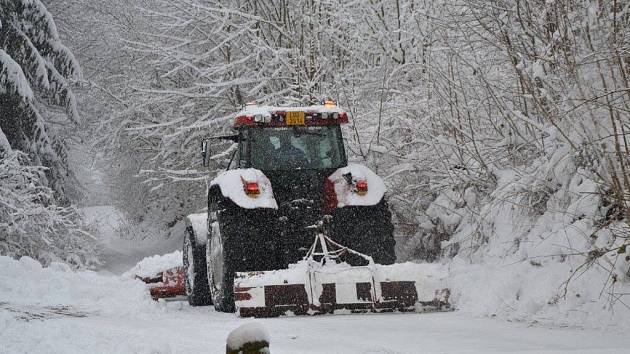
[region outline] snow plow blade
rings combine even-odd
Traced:
[[[237,272],[234,282],[234,295],[236,311],[240,317],[275,317],[285,315],[306,315],[373,312],[420,312],[447,311],[451,309],[449,301],[450,292],[446,283],[446,269],[440,264],[418,264],[410,263],[387,265],[374,264],[371,258],[337,244],[322,234],[319,234],[307,257],[301,262],[291,265],[289,269],[259,272]],[[368,266],[351,266],[346,263],[337,263],[335,259],[346,252],[354,253],[363,257],[369,261]],[[313,252],[318,243],[322,246],[322,253]],[[334,251],[328,251],[332,247],[338,248]],[[314,256],[322,257],[318,262]]]
[[[151,297],[155,300],[163,298],[172,298],[186,295],[185,282],[185,269],[182,267],[176,267],[164,271],[150,277],[139,278],[149,286]]]
[[[383,312],[425,312],[450,310],[449,298],[450,292],[445,286],[445,279],[435,275],[441,273],[441,269],[432,264],[402,264],[355,267],[345,264],[338,264],[331,266],[312,267],[305,263],[299,263],[293,269],[262,272],[237,273],[234,286],[235,306],[240,317],[275,317],[283,315],[308,315],[342,313]]]

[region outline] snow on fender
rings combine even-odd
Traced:
[[[339,169],[327,178],[333,183],[336,196],[337,196],[337,207],[341,208],[345,206],[370,206],[378,204],[382,199],[385,193],[386,188],[382,179],[367,167],[359,164],[348,164],[348,166]],[[356,186],[359,181],[367,181],[367,192],[363,195],[356,192]],[[352,180],[346,179],[349,173]]]
[[[277,203],[273,195],[272,187],[269,179],[259,170],[250,168],[248,169],[240,169],[228,170],[221,173],[211,181],[210,186],[219,186],[223,196],[229,199],[239,206],[246,209],[267,208],[278,209]],[[245,183],[256,183],[260,194],[254,196],[250,196],[245,193]]]

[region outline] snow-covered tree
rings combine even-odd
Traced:
[[[0,190],[0,253],[16,256],[27,255],[35,257],[43,261],[62,260],[81,266],[93,262],[93,250],[88,237],[81,231],[76,214],[72,208],[59,206],[69,204],[64,190],[70,174],[65,143],[56,135],[66,123],[75,124],[79,122],[75,98],[69,83],[81,77],[79,65],[70,51],[61,43],[53,19],[40,0],[0,0]],[[55,113],[60,107],[63,114]]]
[[[116,135],[107,140],[113,150],[133,167],[125,176],[141,176],[120,195],[125,198],[138,194],[141,198],[129,198],[128,203],[139,219],[149,216],[171,224],[195,208],[203,206],[206,171],[200,168],[199,141],[217,131],[228,131],[232,123],[229,118],[247,102],[308,104],[328,97],[336,85],[335,69],[344,65],[344,49],[336,38],[345,32],[340,21],[341,11],[330,4],[308,1],[281,3],[254,1],[213,2],[185,0],[147,3],[142,11],[144,18],[150,20],[142,32],[128,35],[126,52],[138,58],[140,75],[129,85],[133,90],[125,99],[125,114],[111,117],[106,124]],[[230,158],[230,153],[221,154],[229,145],[212,147],[218,154]]]
[[[71,90],[69,80],[77,79],[81,77],[80,67],[71,52],[60,42],[54,22],[50,14],[39,0],[25,1],[2,0],[0,8],[0,69],[0,94],[3,103],[0,107],[0,125],[12,147],[28,153],[34,163],[48,167],[46,174],[50,185],[56,192],[59,199],[64,199],[64,180],[68,173],[64,142],[57,138],[52,124],[64,124],[52,119],[53,115],[44,118],[42,112],[45,106],[58,106],[65,110],[64,118],[73,123],[79,122],[74,94]]]

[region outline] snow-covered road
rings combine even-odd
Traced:
[[[67,265],[55,263],[45,269],[37,262],[27,257],[17,260],[0,256],[0,354],[11,353],[121,353],[162,354],[185,353],[224,353],[226,339],[230,331],[253,320],[236,318],[233,314],[217,313],[210,307],[191,308],[185,301],[155,302],[150,299],[146,285],[133,278],[134,271],[147,271],[161,262],[171,263],[170,257],[150,257],[124,274],[142,254],[151,256],[160,243],[125,241],[116,236],[119,219],[112,209],[98,207],[87,210],[99,218],[100,238],[104,244],[104,267],[98,271],[72,271]],[[630,345],[627,336],[618,327],[607,330],[588,330],[576,328],[552,328],[524,323],[511,323],[500,320],[475,318],[460,312],[424,314],[378,314],[295,317],[255,320],[264,324],[271,336],[271,354],[345,353],[629,353]]]
[[[571,353],[623,353],[628,351],[628,341],[625,335],[578,329],[554,329],[488,319],[476,319],[456,313],[343,315],[300,318],[294,317],[260,320],[268,329],[271,335],[271,349],[274,354],[319,353]],[[0,324],[4,322],[4,328],[0,333],[0,353],[225,353],[225,339],[231,330],[251,320],[235,318],[232,314],[217,313],[210,308],[191,308],[183,303],[172,302],[155,308],[153,312],[133,314],[89,314],[85,317],[70,317],[58,315],[28,321],[15,319],[16,314],[0,308]]]

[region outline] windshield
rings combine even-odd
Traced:
[[[316,169],[338,168],[345,165],[345,154],[343,150],[342,138],[339,126],[302,127],[263,128],[251,127],[242,131],[241,148],[241,166],[252,167],[262,170]]]

